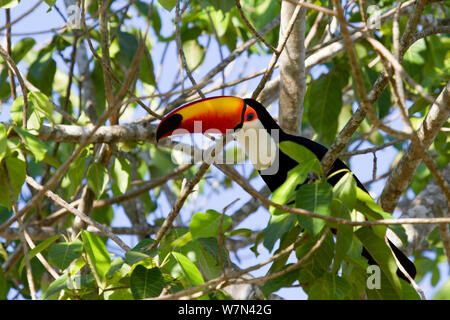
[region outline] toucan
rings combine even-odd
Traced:
[[[173,135],[187,133],[206,133],[211,132],[234,135],[239,144],[244,150],[264,181],[272,192],[282,185],[291,169],[298,165],[297,161],[281,151],[277,144],[283,141],[291,141],[305,147],[315,154],[320,161],[329,150],[323,145],[304,137],[288,134],[283,131],[264,106],[257,101],[249,98],[244,99],[232,96],[217,96],[193,101],[173,110],[163,117],[156,130],[156,138],[157,142],[162,139]],[[412,261],[388,239],[388,243],[397,259],[413,280],[416,274],[416,269]],[[329,172],[328,183],[334,186],[345,173],[343,169],[348,169],[345,163],[337,158]],[[377,264],[364,247],[361,254],[368,259],[369,264]],[[359,188],[368,193],[364,186],[355,175],[353,175]],[[409,282],[407,278],[399,268],[396,275]]]

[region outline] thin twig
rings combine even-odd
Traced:
[[[307,2],[301,2],[293,0],[280,0],[282,1],[286,1],[296,5],[300,7],[304,7],[309,9],[321,12],[328,15],[335,16],[336,16],[336,12],[320,6]]]
[[[377,51],[383,55],[382,59],[387,59],[394,68],[395,74],[395,83],[393,83],[393,93],[400,110],[401,115],[411,137],[411,141],[415,145],[420,156],[430,171],[449,202],[450,204],[450,188],[444,178],[443,178],[433,160],[424,147],[412,125],[408,116],[408,112],[405,103],[404,92],[403,87],[402,78],[406,73],[398,61],[382,44],[370,37],[366,38],[374,47]],[[397,43],[395,50],[397,55],[399,54],[399,47]],[[394,43],[399,41],[394,39]],[[394,36],[398,33],[394,32]]]
[[[28,105],[27,87],[23,78],[17,66],[14,61],[5,49],[0,45],[0,54],[4,59],[7,63],[9,69],[12,69],[18,80],[22,91],[23,101],[24,101],[23,108],[23,114],[22,118],[23,124],[23,128],[26,129]]]
[[[233,284],[247,284],[264,282],[276,278],[299,268],[321,245],[325,239],[329,229],[325,228],[321,237],[311,249],[296,263],[279,272],[258,278],[241,280],[242,276],[252,271],[256,270],[269,263],[292,251],[298,243],[294,243],[287,248],[263,262],[256,265],[240,271],[226,278],[222,277],[211,280],[200,285],[177,292],[177,293],[150,299],[151,300],[159,300],[188,299],[194,299],[202,296],[210,292],[225,288],[226,287]]]
[[[258,32],[253,26],[247,18],[243,10],[241,5],[240,0],[235,0],[235,3],[238,11],[241,17],[245,24],[256,37],[261,41],[273,52],[278,52],[277,49],[272,46],[268,41],[264,39],[264,37],[260,34]]]
[[[149,248],[156,248],[162,238],[167,232],[172,225],[173,222],[177,216],[188,196],[189,196],[193,189],[201,179],[208,169],[210,165],[206,162],[203,162],[199,169],[193,178],[188,181],[176,201],[171,211],[158,232],[155,238],[154,243]]]
[[[162,116],[152,110],[145,105],[141,100],[137,98],[131,90],[126,86],[120,80],[109,66],[104,63],[103,59],[99,56],[94,48],[89,35],[89,31],[86,24],[85,13],[85,0],[82,0],[82,15],[81,20],[84,30],[84,34],[91,52],[94,56],[108,73],[108,75],[112,77],[115,82],[122,88],[126,88],[126,93],[128,93],[132,98],[136,98],[136,102],[145,110],[155,118],[158,119],[162,119]]]
[[[321,161],[322,165],[325,169],[330,168],[337,158],[339,153],[347,146],[349,140],[365,118],[366,114],[365,110],[360,105],[353,115],[341,131],[336,139],[333,143],[328,151]],[[402,4],[402,8],[415,4],[412,15],[411,15],[401,39],[401,57],[412,44],[411,40],[418,24],[422,13],[426,5],[426,1],[421,1],[409,0]],[[385,72],[381,72],[367,96],[367,99],[371,105],[379,98],[387,84],[387,76]],[[391,16],[395,13],[395,9],[391,9],[380,17],[384,19]]]
[[[240,55],[254,45],[258,40],[256,37],[253,37],[238,47],[230,53],[231,54],[209,71],[200,81],[197,87],[188,91],[173,101],[165,108],[164,113],[166,113],[172,110],[185,102],[187,97],[191,95],[195,90],[200,89],[204,87],[211,82],[209,81],[226,67]],[[280,18],[281,17],[277,16],[263,28],[259,32],[262,36],[274,29],[280,22]]]
[[[181,0],[176,0],[176,16],[175,29],[176,41],[178,49],[178,53],[182,63],[182,65],[188,76],[191,82],[194,87],[197,87],[197,83],[193,76],[191,71],[187,63],[181,40],[181,38],[180,29],[181,25],[180,1]],[[201,88],[196,89],[196,90],[200,97],[204,99],[205,97],[201,90]]]
[[[20,231],[20,235],[25,262],[26,268],[26,274],[29,287],[32,299],[33,300],[37,299],[35,286],[33,277],[29,255],[27,242],[25,236],[26,231],[21,217],[19,216],[19,212],[15,195],[12,188],[7,166],[3,161],[3,169],[5,173],[6,183],[8,190],[13,209],[14,215],[18,223]]]
[[[375,153],[375,152],[386,148],[393,145],[401,143],[405,141],[405,139],[396,139],[394,140],[389,142],[382,145],[376,146],[374,147],[361,150],[357,150],[350,152],[343,153],[339,155],[340,158],[344,158],[349,157],[356,155],[358,155],[370,153]]]
[[[25,17],[33,12],[44,0],[39,0],[35,5],[21,15],[11,22],[1,27],[0,28],[0,32],[10,27],[21,20]]]
[[[301,11],[302,6],[297,6],[294,11],[288,24],[282,39],[281,40],[278,45],[275,52],[274,52],[264,75],[257,87],[252,94],[253,100],[258,98],[266,83],[270,78],[272,74],[274,68],[281,54],[293,29],[295,23]]]
[[[11,55],[11,35],[10,14],[10,9],[8,8],[5,13],[6,15],[6,22],[8,26],[7,29],[6,36],[6,40],[7,52],[10,57]],[[10,84],[11,96],[15,101],[16,97],[16,91],[15,84],[14,75],[11,69],[9,67],[8,69],[8,73],[10,80]]]
[[[312,41],[316,35],[320,24],[322,21],[322,20],[325,15],[323,12],[319,12],[316,18],[305,39],[304,45],[306,49],[307,48],[311,45]]]
[[[224,207],[219,223],[218,230],[218,259],[219,265],[222,271],[222,273],[225,279],[227,277],[226,270],[223,263],[222,254],[222,249],[224,248],[227,254],[227,250],[224,242],[224,238],[223,231],[224,233],[223,226],[223,222],[226,212],[228,209],[230,207],[235,203],[241,199],[239,198],[238,198],[233,201]]]
[[[72,206],[64,200],[58,195],[49,190],[45,191],[45,195],[54,201],[59,205],[63,207],[86,223],[95,227],[101,231],[109,238],[115,242],[119,247],[126,251],[132,250],[128,245],[127,245],[118,237],[114,234],[106,227],[91,218],[76,208]],[[25,181],[34,188],[42,192],[44,189],[44,187],[38,183],[31,177],[27,176]]]
[[[292,207],[275,203],[263,196],[257,191],[253,187],[249,186],[247,179],[243,177],[236,171],[226,165],[218,165],[217,163],[216,167],[227,175],[228,177],[236,182],[248,193],[259,200],[268,207],[272,206],[282,211],[291,213],[302,216],[322,219],[326,221],[344,225],[357,226],[391,225],[408,224],[441,224],[450,223],[450,217],[428,218],[413,218],[391,219],[370,220],[364,221],[356,221],[317,214],[301,208],[292,208]]]
[[[102,53],[102,65],[105,65],[109,68],[102,68],[103,72],[103,77],[105,89],[106,101],[110,107],[114,99],[112,82],[110,77],[107,71],[111,69],[111,61],[109,53],[109,40],[108,21],[106,16],[106,12],[110,1],[108,0],[102,0],[98,2],[98,7],[100,39],[100,45]],[[118,122],[118,116],[116,112],[111,114],[111,124],[116,125]]]
[[[408,280],[413,287],[419,294],[422,300],[427,300],[425,295],[423,291],[417,284],[410,274],[406,271],[404,267],[397,257],[392,248],[389,244],[388,239],[386,236],[384,239],[387,246],[390,250],[398,268],[402,273]]]

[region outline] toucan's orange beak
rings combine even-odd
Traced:
[[[163,118],[158,126],[156,133],[156,140],[158,141],[163,138],[176,134],[191,133],[204,133],[208,130],[208,133],[220,133],[224,134],[228,131],[237,128],[243,121],[243,111],[245,105],[243,99],[237,97],[227,96],[221,96],[199,100],[189,103],[174,110],[168,114]]]

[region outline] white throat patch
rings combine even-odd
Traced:
[[[254,167],[258,170],[264,170],[270,168],[275,162],[278,151],[277,144],[274,139],[267,131],[262,124],[259,119],[254,119],[256,120],[244,122],[242,128],[236,132],[234,134],[239,144],[248,156]],[[278,133],[273,132],[272,135],[277,135]]]

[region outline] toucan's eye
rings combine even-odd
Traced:
[[[254,113],[248,113],[246,117],[246,121],[250,121],[254,119]]]

